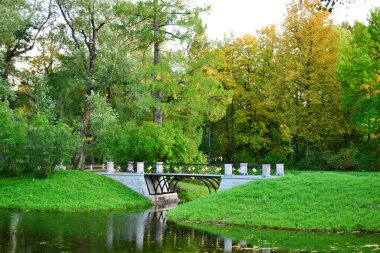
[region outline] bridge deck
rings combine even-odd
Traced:
[[[145,173],[144,176],[157,176],[178,177],[195,177],[212,178],[221,178],[222,176],[223,175],[211,174],[190,174],[172,173]]]
[[[202,174],[189,174],[167,173],[145,173],[144,176],[148,190],[150,195],[158,195],[174,193],[176,189],[177,185],[179,181],[185,178],[192,178],[201,182],[207,187],[210,193],[212,192],[212,188],[216,193],[222,179],[222,175]]]

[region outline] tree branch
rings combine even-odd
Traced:
[[[73,39],[76,47],[79,50],[81,50],[80,44],[77,38],[75,33],[76,33],[75,29],[73,25],[73,21],[69,14],[65,12],[65,11],[60,1],[61,0],[55,0],[66,23],[69,26],[71,33]]]

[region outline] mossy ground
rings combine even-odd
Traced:
[[[303,230],[324,231],[361,231],[380,232],[380,173],[350,173],[328,172],[296,172],[279,179],[263,180],[256,181],[222,192],[198,199],[182,205],[168,213],[168,219],[189,223],[207,223],[267,228]]]
[[[76,171],[60,171],[46,179],[37,179],[32,177],[4,178],[0,179],[0,208],[27,211],[67,212],[78,212],[108,210],[135,210],[149,207],[152,204],[148,200],[119,183],[108,178],[89,172]]]

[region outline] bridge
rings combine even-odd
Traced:
[[[262,175],[248,175],[248,163],[241,163],[239,168],[234,171],[233,164],[213,165],[198,164],[195,166],[203,166],[202,171],[206,171],[205,168],[211,168],[215,172],[224,170],[224,174],[211,174],[191,173],[197,171],[193,169],[182,169],[180,172],[176,166],[175,169],[165,169],[169,172],[164,172],[164,166],[162,162],[155,163],[155,170],[150,172],[154,168],[150,165],[145,172],[144,163],[140,162],[136,163],[137,171],[134,170],[135,163],[129,161],[125,172],[117,172],[113,162],[107,162],[107,171],[98,173],[103,175],[119,182],[155,202],[163,202],[167,203],[179,201],[177,194],[177,184],[182,180],[190,178],[199,181],[206,186],[210,194],[216,192],[225,190],[256,180],[279,178],[284,175],[284,164],[276,164],[276,175],[271,175],[269,164],[262,164]],[[186,168],[190,166],[186,164]],[[118,164],[116,167],[120,167]]]

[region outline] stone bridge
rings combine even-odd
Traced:
[[[144,162],[138,162],[136,173],[133,168],[133,164],[128,164],[128,172],[117,172],[115,171],[113,162],[107,162],[107,172],[100,172],[99,174],[103,175],[119,182],[142,195],[155,202],[160,202],[167,203],[179,201],[176,189],[178,182],[183,179],[190,178],[200,181],[207,187],[210,193],[229,189],[255,180],[272,179],[284,176],[284,164],[276,164],[276,173],[273,177],[270,172],[270,164],[262,164],[262,175],[252,176],[248,175],[247,170],[247,163],[240,163],[239,175],[233,175],[232,170],[232,164],[224,164],[224,175],[212,174],[199,174],[177,173],[163,173],[163,162],[156,162],[156,169],[155,173],[144,173]]]

